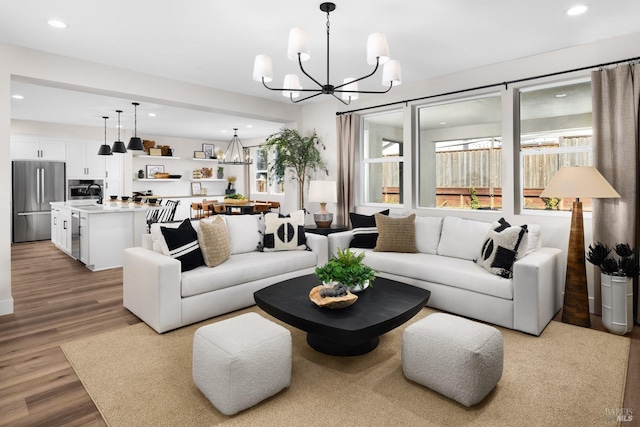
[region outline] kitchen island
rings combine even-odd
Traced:
[[[61,250],[82,262],[92,271],[121,267],[123,250],[128,247],[141,246],[142,235],[146,232],[147,226],[146,217],[149,209],[162,209],[162,207],[145,204],[106,201],[102,204],[98,204],[94,201],[50,202],[52,211],[51,220],[51,241]]]

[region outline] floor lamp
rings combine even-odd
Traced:
[[[590,328],[590,320],[585,260],[585,250],[582,203],[579,198],[619,198],[620,196],[595,167],[562,167],[539,196],[544,197],[575,198],[572,209],[571,225],[567,255],[567,265],[562,318],[562,322]]]

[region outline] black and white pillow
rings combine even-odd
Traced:
[[[372,249],[376,246],[378,235],[375,218],[373,215],[365,215],[351,212],[349,215],[352,227],[353,238],[348,247],[355,248],[365,248]],[[379,212],[381,215],[389,215],[389,209]]]
[[[528,233],[527,225],[519,226],[511,226],[503,217],[498,221],[493,223],[487,234],[483,244],[480,256],[477,260],[477,264],[481,266],[491,273],[506,278],[511,278],[513,274],[513,264],[526,253]]]
[[[189,219],[185,219],[178,228],[172,228],[161,226],[160,229],[165,240],[168,251],[163,250],[164,254],[181,261],[181,271],[188,271],[205,264],[199,244],[197,234]]]
[[[264,214],[265,231],[263,243],[264,245],[263,251],[267,252],[274,251],[297,250],[306,250],[306,238],[304,229],[305,215],[304,210],[299,210],[285,216],[275,213],[268,213]]]

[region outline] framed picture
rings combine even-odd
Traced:
[[[202,150],[205,154],[205,158],[206,158],[210,159],[215,158],[214,151],[215,153],[215,146],[212,144],[204,144],[203,142],[202,146]]]
[[[150,148],[149,150],[149,154],[152,156],[162,156],[162,149],[160,148]]]
[[[192,182],[191,185],[192,195],[201,195],[202,187],[200,182]]]
[[[164,165],[147,165],[146,168],[146,177],[149,179],[154,179],[155,177],[154,178],[155,173],[162,172],[164,172]]]
[[[194,158],[201,159],[207,158],[206,157],[206,155],[204,151],[194,151]]]

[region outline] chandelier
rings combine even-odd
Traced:
[[[241,165],[249,165],[253,163],[253,160],[242,144],[241,141],[237,135],[237,128],[234,128],[234,135],[231,140],[227,149],[222,157],[218,159],[218,164]]]
[[[275,91],[282,91],[283,95],[289,97],[292,102],[297,103],[324,94],[331,95],[347,105],[353,100],[357,99],[360,93],[380,94],[388,92],[395,85],[401,84],[401,70],[399,61],[390,59],[388,46],[385,35],[381,33],[372,33],[367,40],[367,63],[376,66],[371,73],[359,78],[345,78],[342,84],[336,85],[330,84],[329,73],[329,66],[330,12],[334,11],[336,7],[335,3],[325,2],[320,5],[320,10],[326,13],[327,18],[326,27],[326,51],[327,55],[326,74],[326,84],[321,83],[305,71],[302,62],[310,58],[307,33],[302,29],[297,27],[292,29],[289,34],[288,49],[287,57],[291,60],[297,60],[302,73],[314,82],[319,87],[311,89],[301,88],[299,77],[295,74],[287,74],[284,79],[283,89],[270,87],[265,83],[272,81],[272,62],[270,57],[266,55],[257,55],[254,62],[253,79],[262,82],[267,89]],[[374,75],[378,69],[380,64],[383,64],[382,85],[388,85],[387,90],[375,91],[364,91],[358,90],[358,82]],[[300,92],[309,92],[308,96],[298,99]],[[336,93],[341,94],[340,98]]]

